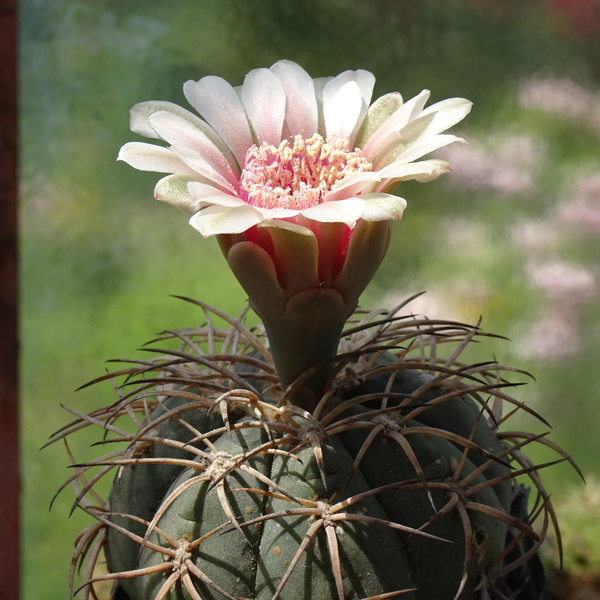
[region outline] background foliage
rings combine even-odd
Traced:
[[[246,301],[212,240],[202,240],[176,211],[151,199],[156,176],[114,162],[119,146],[135,137],[128,130],[128,108],[141,100],[162,99],[185,105],[181,87],[184,81],[215,73],[238,85],[247,71],[286,58],[299,62],[315,77],[358,68],[370,69],[377,77],[375,96],[399,89],[407,100],[425,87],[432,89],[432,102],[456,95],[475,101],[474,113],[457,129],[471,144],[447,150],[455,172],[427,186],[409,182],[397,191],[410,202],[404,219],[396,225],[390,254],[363,299],[363,306],[389,305],[415,292],[428,291],[412,308],[431,316],[475,321],[483,314],[483,328],[509,336],[513,341],[484,343],[475,358],[514,364],[533,372],[536,379],[518,393],[556,427],[552,438],[570,451],[588,477],[598,477],[600,314],[600,100],[599,21],[595,2],[496,0],[372,0],[363,3],[350,0],[159,0],[21,0],[22,214],[22,373],[24,599],[64,599],[72,542],[85,519],[76,514],[67,520],[72,495],[64,491],[48,513],[49,500],[68,474],[65,451],[57,446],[38,451],[50,434],[69,420],[60,403],[84,412],[113,400],[110,385],[74,393],[73,389],[103,372],[105,359],[130,355],[158,331],[197,324],[201,314],[169,294],[197,297],[235,315]],[[562,465],[547,472],[548,487],[556,499],[577,482],[574,473]],[[79,460],[94,454],[84,435],[72,447]]]

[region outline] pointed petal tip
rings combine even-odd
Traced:
[[[403,213],[407,206],[406,199],[391,194],[383,193],[362,194],[365,203],[365,207],[362,219],[366,221],[375,221],[398,220],[402,219]]]
[[[225,208],[221,206],[211,205],[194,214],[190,219],[190,224],[201,233],[204,237],[208,237],[219,234],[231,234],[242,233],[248,229],[264,220],[261,214],[251,206],[247,205],[230,208]]]
[[[128,145],[132,143],[130,141],[122,146],[121,147],[118,152],[118,154],[115,160],[117,161],[121,161],[126,162],[126,160],[124,156],[125,155],[127,151],[126,149]]]

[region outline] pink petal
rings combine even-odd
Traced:
[[[282,84],[273,72],[268,69],[262,68],[250,71],[246,76],[241,91],[241,99],[257,139],[259,145],[264,142],[277,147],[280,143],[282,131],[286,110],[286,96]]]
[[[246,152],[253,142],[248,122],[240,99],[231,85],[222,78],[214,76],[207,76],[196,82],[189,81],[184,84],[184,93],[188,101],[211,126],[223,140],[232,151],[239,165],[243,167],[245,159]]]
[[[286,101],[285,124],[287,130],[286,134],[290,136],[300,135],[306,139],[318,131],[318,110],[314,83],[309,74],[301,67],[292,61],[280,60],[270,68],[280,81],[286,94]]]
[[[195,171],[184,163],[171,149],[151,144],[140,142],[129,142],[120,149],[117,159],[125,162],[136,169],[144,171],[150,171],[162,173],[178,173],[190,175],[198,175]]]

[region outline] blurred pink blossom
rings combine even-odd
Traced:
[[[471,142],[467,145],[446,148],[442,155],[453,164],[453,182],[469,189],[491,189],[503,196],[532,193],[536,186],[534,170],[544,157],[543,145],[539,141],[523,134],[501,138],[493,137],[477,142]]]
[[[518,103],[521,108],[534,109],[554,114],[562,118],[581,119],[600,136],[600,97],[591,90],[568,78],[556,79],[535,77],[521,83],[518,90]]]
[[[580,340],[578,330],[579,320],[576,311],[553,310],[544,315],[538,320],[534,322],[526,333],[516,338],[516,350],[519,355],[524,358],[546,361],[556,361],[576,354],[580,348]]]
[[[597,290],[596,278],[592,272],[578,264],[561,261],[542,263],[530,263],[526,265],[525,270],[531,285],[542,290],[549,298],[573,305],[590,300],[595,294]]]
[[[518,92],[518,104],[523,108],[535,109],[547,112],[557,113],[563,116],[580,117],[587,115],[593,108],[597,101],[594,93],[568,78],[559,79],[534,77],[521,83]]]
[[[576,193],[584,197],[597,200],[600,194],[600,173],[592,173],[594,174],[583,176],[576,181]]]
[[[575,191],[570,199],[560,204],[557,208],[557,213],[560,219],[573,224],[590,233],[600,233],[600,173],[596,173],[580,177],[575,183]]]
[[[445,301],[446,295],[434,292],[428,292],[419,296],[403,307],[395,314],[398,316],[405,316],[414,315],[430,319],[442,319],[457,320],[460,318],[460,314],[453,310],[447,301]],[[411,292],[399,291],[389,293],[384,299],[383,305],[390,309],[398,305],[411,296]]]
[[[517,221],[511,228],[511,238],[514,245],[518,248],[524,251],[535,255],[540,254],[547,255],[548,252],[555,251],[564,241],[564,233],[557,225],[550,221],[539,219]]]
[[[457,217],[452,218],[447,218],[441,221],[439,226],[440,234],[445,240],[449,250],[454,254],[467,257],[475,255],[480,255],[488,242],[490,238],[490,229],[486,224],[481,221],[472,219]]]

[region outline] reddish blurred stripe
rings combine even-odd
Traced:
[[[587,35],[600,30],[600,4],[599,0],[551,0],[551,1],[563,22],[563,27],[566,33],[575,33]]]
[[[0,482],[0,599],[5,600],[17,600],[19,593],[19,473],[18,453],[17,360],[17,31],[16,0],[0,0]]]

